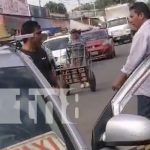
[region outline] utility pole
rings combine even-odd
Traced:
[[[41,5],[41,0],[39,0],[40,13],[40,16],[42,16],[42,12]]]
[[[96,13],[96,9],[95,2],[92,2],[94,8],[94,12],[95,18],[97,14]]]
[[[41,0],[39,0],[39,5],[41,8]]]
[[[83,21],[82,18],[81,5],[81,4],[80,0],[78,0],[78,4],[79,10],[81,14],[81,23]]]

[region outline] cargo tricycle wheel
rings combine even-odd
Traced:
[[[91,91],[94,92],[96,91],[96,81],[94,73],[91,71],[90,70],[89,77],[89,82]]]

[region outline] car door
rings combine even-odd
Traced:
[[[13,64],[9,58],[14,56],[12,55],[9,57],[6,56],[5,59],[1,60],[0,67],[0,128],[0,149],[2,149],[24,141],[29,140],[36,137],[47,133],[52,132],[58,137],[55,139],[56,143],[53,143],[56,145],[58,141],[61,141],[62,145],[64,145],[65,149],[70,149],[72,150],[80,148],[83,149],[88,149],[82,140],[80,135],[74,126],[64,121],[69,120],[63,114],[62,110],[61,110],[58,102],[59,100],[58,96],[52,94],[50,87],[51,87],[47,81],[44,77],[28,57],[23,54],[22,55],[19,51],[19,55],[22,61],[20,66],[20,62]],[[7,58],[10,60],[7,62]],[[7,63],[3,62],[6,61]]]
[[[126,150],[131,150],[129,149],[136,150],[142,149],[144,150],[148,149],[149,145],[142,146],[143,144],[139,145],[141,146],[135,147],[134,144],[132,148],[130,144],[128,147],[128,142],[125,147],[122,146],[120,147],[116,145],[117,146],[111,147],[107,146],[106,142],[105,141],[105,133],[107,124],[112,117],[122,114],[136,114],[137,116],[137,111],[136,106],[137,108],[136,94],[139,89],[140,89],[142,84],[145,83],[146,80],[150,78],[150,57],[149,57],[145,59],[133,73],[129,78],[125,84],[123,86],[115,95],[109,102],[104,110],[96,123],[96,124],[93,130],[92,142],[92,146],[94,150],[102,149],[107,149]],[[134,103],[135,110],[132,110],[131,103]],[[131,107],[130,112],[128,110],[127,106]]]

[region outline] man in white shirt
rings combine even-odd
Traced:
[[[121,74],[120,75],[115,81],[112,86],[113,90],[119,90],[124,83],[131,74],[144,59],[149,55],[150,55],[150,11],[148,7],[145,3],[141,2],[136,2],[130,8],[130,16],[129,20],[131,24],[131,25],[135,27],[137,31],[133,39],[132,45],[130,51],[130,53],[127,59],[126,63],[121,70]],[[150,76],[143,84],[138,91],[137,95],[138,99],[138,114],[146,117],[150,118]]]

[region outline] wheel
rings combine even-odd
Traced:
[[[116,57],[116,54],[114,49],[111,53],[112,54],[109,54],[108,58],[110,59],[114,59],[112,58]]]
[[[66,96],[67,96],[71,95],[70,86],[69,84],[65,84],[64,87],[65,88],[67,89]]]
[[[116,56],[115,50],[114,49],[111,56],[111,58],[117,57]]]
[[[96,81],[94,73],[91,71],[90,70],[89,77],[89,82],[91,91],[94,92],[96,91]]]
[[[70,89],[70,85],[65,82],[61,75],[60,76],[60,84],[61,88],[67,89],[67,92],[64,93],[68,96],[71,94]]]

